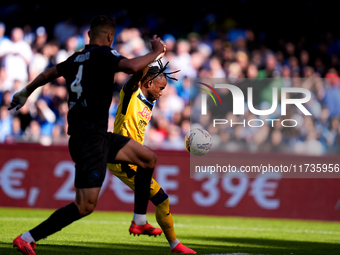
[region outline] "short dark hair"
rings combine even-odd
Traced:
[[[116,27],[115,21],[111,18],[105,15],[99,15],[92,18],[90,26],[90,31],[92,36],[97,36],[101,33],[99,32],[105,32],[106,30],[110,30],[115,31],[115,27]]]

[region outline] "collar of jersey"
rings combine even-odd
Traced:
[[[140,97],[144,100],[146,101],[153,106],[155,105],[155,100],[154,102],[150,102],[144,95],[141,91],[140,89],[139,93]]]
[[[85,50],[86,48],[99,47],[99,45],[95,44],[86,44],[85,46]]]
[[[84,48],[84,49],[88,49],[96,47],[102,47],[96,44],[86,44]],[[103,47],[108,47],[111,48],[109,46],[105,46]]]

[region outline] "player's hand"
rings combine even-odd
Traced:
[[[151,41],[150,40],[152,50],[163,55],[161,56],[163,57],[166,51],[166,46],[157,35],[154,35]]]
[[[12,100],[8,109],[9,110],[10,110],[16,107],[17,112],[25,103],[26,103],[27,99],[30,94],[27,90],[26,88],[25,88],[20,91],[15,93],[13,96]]]
[[[157,52],[161,52],[160,53],[153,62],[149,64],[149,67],[154,63],[158,61],[160,59],[164,57],[166,50],[166,46],[162,40],[156,35],[154,35],[151,41],[150,40],[151,46],[153,51]]]

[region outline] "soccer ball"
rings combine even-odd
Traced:
[[[187,133],[184,140],[186,150],[193,155],[197,156],[201,156],[206,154],[207,153],[208,153],[212,146],[212,139],[210,134],[204,129],[199,128],[195,128],[193,129]]]

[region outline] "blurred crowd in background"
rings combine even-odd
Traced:
[[[276,37],[266,44],[270,32],[241,26],[236,18],[226,17],[222,19],[212,12],[202,13],[190,26],[183,24],[186,30],[180,30],[178,24],[163,20],[148,13],[143,15],[143,19],[130,15],[123,9],[113,14],[117,24],[115,41],[113,47],[123,56],[131,58],[145,54],[150,51],[149,42],[153,32],[157,32],[167,46],[167,51],[162,63],[169,61],[168,71],[182,70],[174,75],[179,81],[169,80],[161,98],[157,101],[144,143],[151,148],[184,150],[183,138],[190,129],[190,87],[192,78],[272,78],[280,81],[278,86],[300,86],[312,91],[312,99],[306,106],[313,116],[306,116],[295,110],[288,116],[299,120],[299,127],[287,129],[278,122],[272,127],[270,123],[258,128],[245,128],[241,125],[221,127],[216,131],[206,126],[214,137],[218,136],[214,146],[229,151],[280,152],[316,155],[333,154],[340,152],[340,84],[339,73],[340,41],[332,31],[327,31],[319,38],[297,37],[293,40]],[[0,143],[32,142],[47,145],[65,145],[68,141],[66,116],[68,111],[67,92],[64,79],[60,78],[42,87],[32,94],[27,104],[17,112],[7,110],[13,95],[45,69],[63,61],[75,52],[81,50],[88,41],[89,17],[76,20],[70,16],[52,24],[44,25],[44,21],[24,24],[20,26],[8,25],[5,21],[0,23]],[[120,89],[130,76],[121,72],[115,75],[115,90],[110,111],[109,130],[112,130],[118,102]],[[265,88],[259,92],[261,102],[271,102],[271,92]],[[247,112],[243,119],[256,119],[257,117]],[[225,118],[230,119],[235,118],[229,109]],[[290,78],[299,78],[296,83]],[[257,104],[256,108],[266,107]]]

